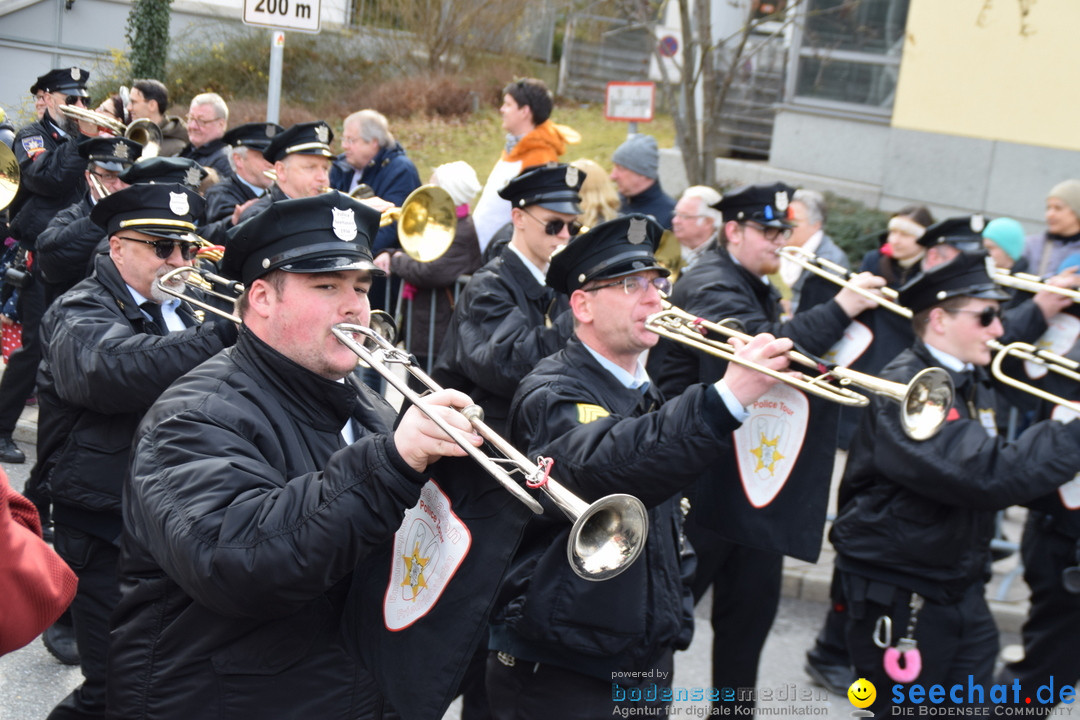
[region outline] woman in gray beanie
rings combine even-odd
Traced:
[[[1059,272],[1061,262],[1071,255],[1080,253],[1080,179],[1067,179],[1053,187],[1047,197],[1045,215],[1047,228],[1045,232],[1028,237],[1025,243],[1023,258],[1027,261],[1030,272],[1040,275],[1055,274]]]

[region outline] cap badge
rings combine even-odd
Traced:
[[[201,178],[202,174],[199,167],[193,164],[185,173],[184,179],[184,183],[193,188],[198,188],[201,182]]]
[[[986,269],[987,275],[992,279],[995,277],[996,265],[992,257],[988,253],[984,258]]]
[[[323,143],[328,143],[329,137],[329,128],[325,125],[321,125],[315,128],[315,134],[318,142]]]
[[[980,214],[971,215],[970,225],[972,232],[981,233],[985,227],[985,218]]]
[[[347,242],[350,242],[356,239],[358,233],[355,218],[355,214],[352,208],[343,209],[335,208],[331,208],[333,216],[332,228],[335,235],[340,239]]]
[[[72,67],[70,73],[73,80],[78,81],[81,79],[81,70],[76,67]]]
[[[130,157],[130,150],[128,146],[122,142],[117,142],[114,146],[113,155],[117,158],[123,160],[128,160]]]
[[[187,194],[183,193],[177,193],[169,192],[169,206],[171,211],[176,215],[181,216],[188,215],[190,210],[189,202]]]
[[[586,282],[587,277],[585,273],[580,273],[578,276],[578,282],[582,284]]]
[[[568,166],[565,175],[565,182],[567,186],[572,188],[577,186],[579,175],[579,169],[574,166]]]
[[[273,138],[275,135],[275,126],[268,124],[265,128],[265,134],[267,138]]]
[[[789,203],[788,195],[786,191],[779,191],[775,193],[775,199],[774,203],[777,209],[781,212],[786,211]]]
[[[647,234],[647,221],[641,218],[632,218],[627,233],[627,239],[631,244],[638,245],[645,241]]]

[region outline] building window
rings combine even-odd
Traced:
[[[849,105],[854,110],[879,114],[891,114],[904,39],[909,0],[808,0],[803,4],[793,85],[790,89],[795,102],[828,105],[840,109]]]

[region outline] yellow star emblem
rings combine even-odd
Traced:
[[[406,574],[404,579],[401,584],[402,587],[410,587],[412,591],[412,596],[409,600],[415,600],[421,589],[428,587],[423,574],[424,570],[431,557],[420,557],[420,552],[419,543],[416,543],[413,550],[412,555],[403,555],[402,558],[406,566]]]
[[[765,469],[771,475],[775,472],[775,464],[786,457],[777,451],[777,447],[779,439],[779,435],[770,440],[761,434],[761,441],[758,447],[752,448],[750,452],[757,460],[756,472]]]

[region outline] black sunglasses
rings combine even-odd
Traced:
[[[153,247],[156,256],[160,259],[168,259],[172,254],[175,247],[179,245],[182,259],[187,261],[195,258],[199,247],[198,243],[183,241],[164,240],[152,241],[137,238],[121,236],[116,236],[120,239],[145,244]]]
[[[954,313],[963,312],[977,315],[979,323],[983,327],[989,327],[995,319],[1002,320],[1002,312],[1000,307],[988,306],[979,311],[973,310],[959,309],[949,310],[946,312]]]
[[[568,222],[558,219],[551,220],[546,222],[541,220],[530,213],[522,207],[522,211],[531,218],[539,222],[544,224],[545,233],[550,236],[556,236],[560,234],[565,226],[568,230],[568,234],[572,237],[577,236],[583,227],[581,223],[575,220]]]

